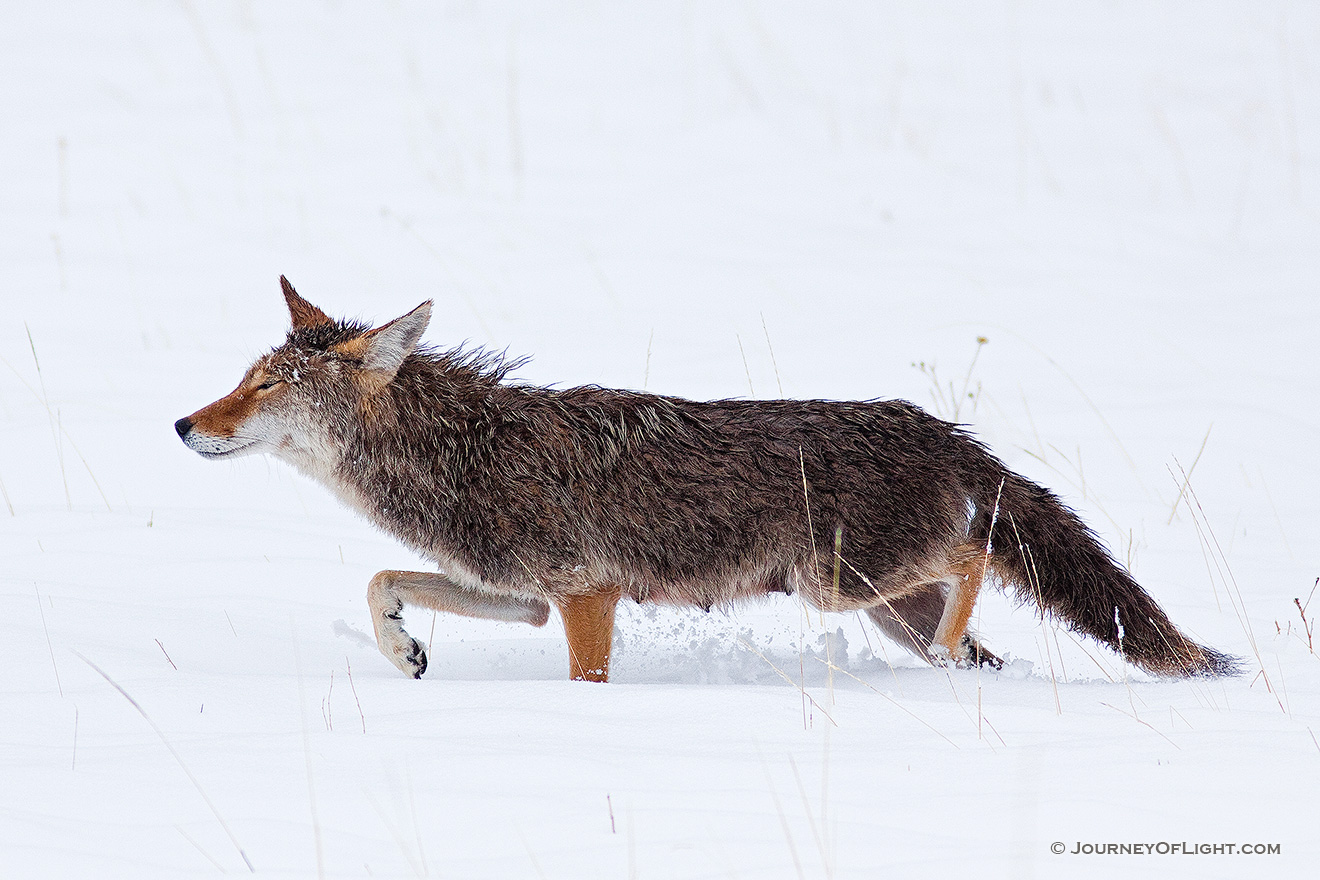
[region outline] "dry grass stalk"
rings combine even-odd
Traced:
[[[179,671],[177,665],[173,662],[168,653],[159,639],[153,639],[161,650],[167,660],[175,671]]]
[[[227,823],[203,788],[200,782],[188,767],[170,741],[137,701],[128,692],[97,665],[77,651],[73,652],[124,697],[153,730],[197,791],[230,840],[250,872],[255,874],[255,868]]]
[[[346,664],[350,685],[360,717],[363,735],[366,733],[365,718],[355,686],[351,672],[351,665],[346,655]]]

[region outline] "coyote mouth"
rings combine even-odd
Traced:
[[[220,449],[210,449],[198,448],[189,443],[188,444],[197,454],[206,459],[219,459],[233,456],[248,451],[258,442],[254,440],[241,443],[240,445],[235,445]]]
[[[221,452],[212,452],[200,450],[196,450],[203,458],[210,459],[219,459],[232,456],[248,449],[252,444],[246,444],[243,446],[237,447]]]

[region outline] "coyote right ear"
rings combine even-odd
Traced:
[[[332,319],[321,310],[304,299],[299,295],[285,276],[280,275],[280,283],[285,299],[290,312],[293,329],[300,329],[333,323]]]

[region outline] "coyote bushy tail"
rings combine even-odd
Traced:
[[[993,521],[991,568],[1006,584],[1011,584],[1020,600],[1038,605],[1043,613],[1062,619],[1070,628],[1095,638],[1119,652],[1127,660],[1158,675],[1191,676],[1231,675],[1240,672],[1236,659],[1199,644],[1185,636],[1134,578],[1110,556],[1093,532],[1053,493],[1002,467],[993,485],[981,484],[978,522],[988,536]]]

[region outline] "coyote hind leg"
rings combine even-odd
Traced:
[[[868,616],[887,637],[918,656],[929,661],[934,659],[931,651],[946,604],[947,583],[941,581],[924,584],[909,594],[874,605],[865,609]],[[1002,660],[986,649],[969,633],[963,634],[957,654],[977,664],[987,664],[996,668],[1002,667]]]
[[[950,565],[950,572],[945,581],[948,586],[941,615],[928,652],[936,663],[952,662],[960,666],[989,662],[993,665],[1003,665],[993,654],[988,657],[976,641],[969,636],[967,628],[980,590],[988,560],[984,558],[965,558]]]
[[[924,584],[913,592],[866,608],[866,613],[885,635],[906,649],[923,658],[930,658],[929,653],[945,602],[942,583]]]
[[[377,573],[369,583],[367,597],[379,650],[397,667],[412,678],[420,678],[427,668],[425,649],[402,628],[402,608],[405,603],[477,618],[544,625],[549,615],[549,604],[538,598],[490,593],[464,588],[440,573],[414,572],[388,570]]]

